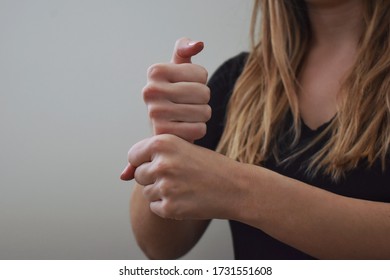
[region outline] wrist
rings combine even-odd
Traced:
[[[231,168],[226,173],[228,177],[226,182],[230,182],[226,189],[226,195],[228,199],[226,200],[224,212],[226,216],[223,218],[243,222],[249,221],[255,217],[252,216],[257,215],[257,209],[259,205],[261,197],[259,196],[263,183],[263,178],[264,169],[254,165],[242,163],[234,161]]]
[[[229,213],[229,219],[237,221],[260,228],[267,222],[267,216],[273,212],[275,208],[274,192],[277,192],[277,188],[280,178],[276,173],[262,167],[250,164],[237,163],[236,173],[232,173],[237,190],[237,194],[235,198],[235,203],[231,203],[231,208],[226,212]]]

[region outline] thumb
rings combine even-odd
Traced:
[[[134,167],[129,163],[122,172],[121,176],[120,174],[120,179],[124,181],[129,181],[133,179],[134,179],[134,177],[135,167]]]
[[[204,43],[200,41],[193,41],[188,38],[182,38],[178,40],[177,39],[174,49],[173,55],[171,61],[171,62],[176,64],[187,63],[191,63],[191,57],[199,53],[204,47]]]

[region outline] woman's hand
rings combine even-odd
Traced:
[[[128,156],[129,166],[135,170],[134,177],[139,184],[144,186],[143,194],[150,203],[150,209],[156,214],[164,218],[179,219],[196,219],[229,218],[231,207],[237,208],[237,204],[240,199],[240,190],[234,184],[238,181],[237,170],[240,164],[217,153],[191,144],[176,136],[164,134],[152,137],[139,142],[130,149]]]
[[[220,211],[220,215],[225,215],[224,211],[216,207],[216,202],[223,193],[217,194],[217,190],[221,189],[223,175],[230,173],[221,172],[219,163],[214,164],[221,177],[220,179],[210,167],[210,161],[214,162],[223,159],[228,162],[233,162],[218,154],[196,146],[190,143],[203,137],[206,132],[206,122],[211,118],[211,109],[208,103],[210,96],[210,90],[206,85],[208,73],[205,68],[191,63],[191,57],[203,50],[203,43],[198,41],[191,41],[185,37],[176,42],[171,62],[152,65],[148,70],[148,79],[143,91],[144,100],[147,106],[155,137],[144,140],[133,146],[129,152],[129,163],[121,175],[121,180],[130,180],[134,178],[138,184],[144,186],[143,191],[144,195],[150,202],[151,211],[164,218],[185,219],[200,219],[215,218],[216,212]]]
[[[148,68],[147,83],[143,90],[143,97],[148,109],[149,116],[152,124],[154,135],[165,134],[170,134],[175,135],[189,142],[202,138],[206,133],[206,122],[211,118],[211,108],[208,104],[210,97],[210,90],[206,84],[208,74],[206,69],[201,66],[197,65],[191,63],[191,57],[199,53],[204,47],[203,43],[199,41],[192,41],[187,38],[182,38],[176,41],[171,63],[165,63],[155,64]],[[129,180],[133,179],[135,170],[134,166],[129,164],[121,174],[121,180]]]
[[[198,41],[191,41],[185,37],[176,42],[172,58],[171,63],[167,63],[155,64],[148,68],[147,83],[143,90],[143,97],[148,109],[149,116],[152,124],[154,135],[165,134],[171,134],[182,138],[190,142],[202,138],[206,133],[206,122],[211,118],[211,109],[208,103],[210,96],[210,91],[206,84],[208,74],[205,68],[199,65],[191,64],[191,57],[200,52],[203,48],[203,43]]]

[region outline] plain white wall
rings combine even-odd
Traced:
[[[193,62],[204,65],[212,73],[223,61],[247,48],[250,11],[253,2],[245,0],[64,0],[0,0],[0,259],[145,259],[136,244],[129,225],[128,201],[133,182],[126,183],[119,180],[119,176],[126,163],[127,151],[132,144],[150,135],[150,128],[141,94],[146,78],[146,70],[152,63],[169,61],[175,40],[183,36],[205,41],[205,49]],[[230,232],[226,221],[214,221],[200,242],[185,258],[194,259],[232,259],[233,255]]]

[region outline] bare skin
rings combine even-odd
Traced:
[[[208,75],[206,69],[198,65],[191,65],[191,56],[195,55],[204,47],[202,42],[192,42],[185,37],[177,41],[170,64],[153,64],[148,70],[148,82],[143,91],[144,99],[148,107],[149,114],[155,135],[166,133],[178,136],[190,142],[203,137],[206,132],[205,122],[211,117],[211,109],[207,104],[210,97],[210,91],[206,84]],[[146,255],[152,259],[172,259],[180,257],[187,252],[196,244],[209,224],[210,220],[195,220],[178,221],[171,219],[164,219],[154,213],[150,208],[150,202],[145,196],[145,187],[136,182],[131,198],[130,204],[131,208],[130,215],[134,234],[139,245]],[[135,168],[129,165],[122,176],[125,180],[134,176]],[[192,110],[193,114],[188,114],[188,110]],[[184,103],[186,108],[180,107]]]
[[[200,238],[212,218],[236,220],[260,229],[283,242],[317,258],[332,259],[390,259],[390,204],[356,199],[340,196],[317,188],[257,166],[238,163],[212,151],[193,145],[192,141],[204,133],[202,123],[209,116],[204,102],[207,98],[189,103],[199,107],[190,109],[198,112],[180,124],[162,125],[167,119],[175,122],[185,115],[181,106],[168,107],[168,118],[158,114],[150,116],[156,133],[163,128],[163,133],[137,143],[129,150],[129,164],[120,177],[124,180],[135,179],[138,183],[134,190],[131,201],[131,219],[136,238],[144,252],[151,258],[176,258],[187,252]],[[302,88],[299,98],[301,115],[305,123],[314,129],[331,118],[337,111],[337,93],[343,77],[354,62],[358,36],[361,32],[361,1],[307,0],[308,8],[313,30],[313,41],[300,77]],[[144,98],[149,109],[155,107],[158,100],[170,105],[174,90],[159,93],[159,98]],[[150,77],[148,83],[166,81],[176,70],[168,67],[158,75]],[[188,46],[188,40],[182,39],[177,44],[174,53],[182,53],[181,48],[187,49],[188,58],[197,51]],[[198,83],[196,87],[204,98],[204,80],[195,75],[190,82]],[[191,73],[204,73],[204,69],[186,63]],[[188,84],[180,84],[184,93]]]
[[[356,0],[335,1],[317,0],[307,1],[310,20],[313,32],[313,38],[311,43],[311,47],[307,55],[301,72],[299,78],[301,86],[301,91],[299,94],[299,106],[302,119],[310,128],[315,129],[332,118],[337,113],[337,96],[342,80],[355,61],[357,44],[362,30],[362,21],[360,1]]]

